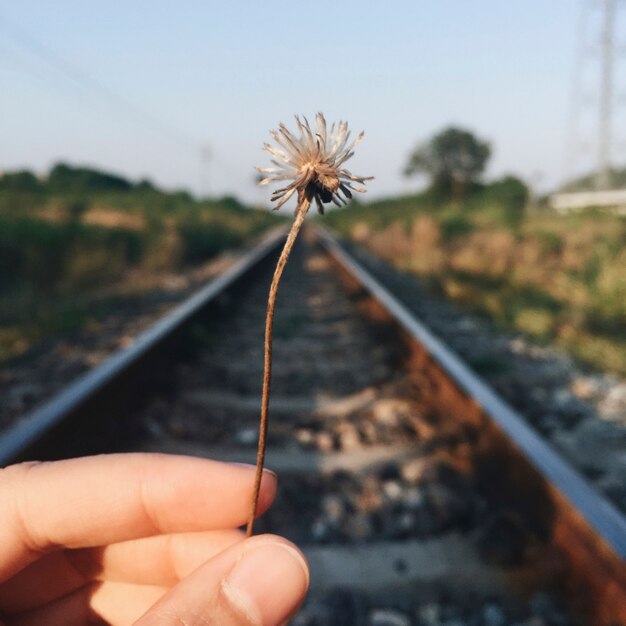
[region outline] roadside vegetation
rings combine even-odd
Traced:
[[[202,263],[227,248],[238,245],[276,222],[267,212],[248,209],[233,198],[196,201],[186,192],[163,192],[147,181],[133,183],[121,177],[96,170],[59,164],[42,181],[27,171],[5,173],[0,178],[0,362],[22,352],[36,341],[59,332],[78,329],[108,309],[101,297],[103,291],[114,294],[132,274],[134,284],[141,288],[142,278],[148,285],[154,277]]]
[[[419,275],[433,291],[455,300],[473,311],[488,315],[501,328],[519,331],[541,342],[554,343],[566,349],[581,361],[601,370],[626,375],[626,218],[596,210],[561,216],[537,209],[527,211],[527,189],[521,181],[511,175],[486,185],[476,175],[454,182],[439,170],[428,190],[420,194],[377,202],[332,212],[326,222],[342,234],[364,245],[399,268]]]

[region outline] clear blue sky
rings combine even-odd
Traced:
[[[105,2],[22,0],[0,7],[0,169],[27,167],[42,171],[59,159],[101,166],[136,178],[146,176],[166,187],[208,188],[213,194],[233,193],[250,201],[267,201],[268,190],[255,190],[253,166],[267,161],[260,149],[269,129],[298,112],[313,116],[320,109],[331,119],[343,118],[367,135],[351,168],[357,173],[377,176],[371,184],[371,197],[409,191],[418,184],[402,179],[400,171],[414,145],[450,123],[466,126],[493,143],[494,153],[488,176],[513,172],[531,181],[540,175],[543,187],[559,182],[564,172],[568,113],[581,0],[363,0],[302,2],[270,0],[262,2],[109,0]],[[200,164],[199,149],[209,144],[214,156],[208,168]]]

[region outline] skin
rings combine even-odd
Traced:
[[[265,534],[246,539],[238,527],[246,522],[256,468],[189,457],[152,454],[119,454],[44,463],[19,464],[0,470],[0,622],[1,626],[71,626],[93,624],[130,625],[218,625],[272,626],[285,623],[298,607],[306,594],[309,578],[307,563],[295,545],[280,537]],[[259,514],[268,509],[276,494],[276,475],[266,471],[260,484]]]

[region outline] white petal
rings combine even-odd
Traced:
[[[327,132],[326,121],[322,113],[318,112],[316,116],[316,134],[320,135],[322,143],[325,147],[327,143]]]
[[[297,170],[296,166],[291,164],[292,163],[281,163],[275,160],[276,159],[271,159],[271,162],[275,165],[279,167],[282,172],[288,173],[293,172],[294,174],[298,171]]]
[[[297,141],[286,128],[282,123],[278,130],[282,135],[284,137],[284,141],[290,146],[293,153],[300,158],[302,158],[302,146],[299,145]]]
[[[294,188],[290,190],[274,208],[277,209],[284,205],[292,196],[295,193],[296,189],[294,186]]]
[[[335,163],[335,166],[338,167],[340,166],[351,158],[355,154],[353,150],[352,152],[344,152],[343,155],[338,158]]]
[[[312,156],[315,152],[316,146],[310,127],[308,127],[308,122],[304,117],[306,125],[301,122],[300,118],[296,114],[295,118],[299,128],[301,135],[301,139],[300,143],[305,147],[308,152],[308,156]]]
[[[267,177],[265,180],[273,182],[279,182],[287,180],[293,180],[294,177],[291,175],[284,174],[282,175],[278,175]],[[266,183],[262,182],[258,184],[264,184]]]
[[[278,131],[271,131],[271,134],[274,139],[288,154],[293,162],[299,162],[302,158],[301,152],[298,146],[293,142],[292,138],[284,133],[282,129]]]
[[[276,149],[276,148],[269,144],[264,144],[264,150],[284,162],[289,163],[290,161],[290,157],[281,151]]]

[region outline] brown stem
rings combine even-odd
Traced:
[[[247,525],[246,537],[252,536],[254,523],[256,516],[264,464],[266,443],[272,362],[272,336],[274,313],[276,298],[281,277],[286,263],[310,206],[310,199],[306,193],[301,193],[296,211],[296,217],[292,225],[275,269],[269,292],[265,330],[264,359],[264,372],[260,424],[255,480],[250,513]]]

